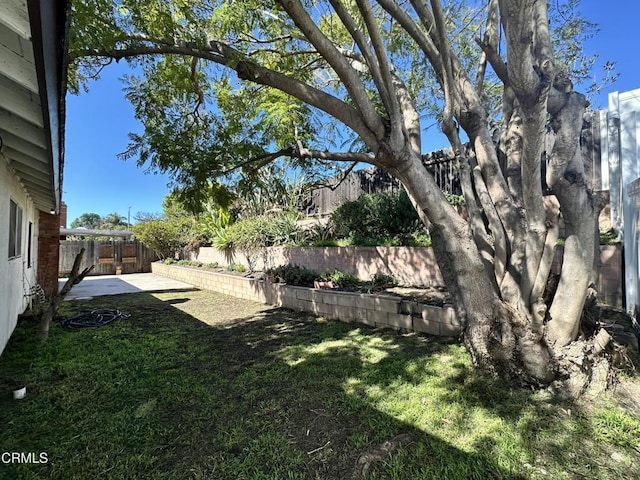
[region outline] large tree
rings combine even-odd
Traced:
[[[128,77],[127,95],[145,126],[144,135],[133,135],[128,154],[174,174],[184,185],[197,185],[196,179],[252,172],[280,157],[306,162],[363,162],[378,166],[401,181],[422,220],[428,226],[441,270],[465,325],[464,340],[478,367],[528,384],[541,385],[571,377],[570,392],[577,395],[596,376],[606,377],[606,363],[596,358],[606,344],[606,334],[578,341],[583,310],[593,285],[599,200],[589,188],[579,147],[586,97],[574,90],[566,68],[555,56],[547,0],[489,0],[482,10],[468,9],[465,1],[415,0],[288,0],[202,1],[163,0],[133,1],[88,0],[73,3],[72,56],[75,89],[111,61],[130,60],[139,75]],[[453,148],[471,221],[464,220],[447,200],[422,162],[424,124],[434,112]],[[564,257],[558,285],[545,295],[561,217],[564,224]],[[469,42],[459,40],[477,33],[479,66],[471,67]],[[482,32],[473,32],[479,11],[486,18]],[[501,110],[495,116],[495,93],[501,94]],[[543,179],[555,196],[543,197]],[[542,179],[542,162],[546,162],[546,178]]]

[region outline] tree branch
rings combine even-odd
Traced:
[[[393,92],[393,83],[391,68],[387,59],[387,53],[382,39],[380,33],[380,28],[375,18],[370,4],[368,0],[355,0],[361,12],[372,43],[376,58],[381,71],[382,80],[386,90]],[[399,107],[398,100],[394,94],[390,94],[388,99],[389,105],[387,109],[391,123],[391,128],[390,145],[393,150],[397,150],[401,148],[403,143],[401,113]]]
[[[364,122],[359,112],[348,104],[329,94],[281,73],[267,68],[245,58],[241,53],[222,42],[212,41],[210,47],[203,47],[193,48],[185,46],[169,45],[143,46],[119,49],[90,49],[74,52],[72,58],[79,59],[86,57],[103,57],[112,58],[117,61],[121,59],[151,55],[171,55],[192,56],[211,61],[217,64],[231,69],[237,72],[239,78],[244,80],[278,89],[329,114],[356,132],[373,151],[377,150],[378,141],[375,135]]]
[[[443,67],[438,49],[429,36],[425,34],[418,24],[414,20],[398,3],[393,0],[377,0],[377,3],[388,13],[405,29],[428,59],[434,70],[439,83],[442,83],[443,71]]]
[[[536,91],[539,81],[539,77],[534,69],[533,48],[533,33],[531,29],[531,23],[535,13],[534,4],[539,2],[524,1],[514,2],[506,0],[499,0],[499,4],[508,47],[507,56],[507,67],[510,81],[518,98]]]
[[[381,99],[387,110],[389,111],[391,107],[391,91],[387,89],[382,77],[379,64],[371,53],[364,35],[353,18],[340,0],[330,0],[330,2],[343,24],[354,40],[361,53],[352,52],[359,57],[360,61],[368,66],[368,70],[371,75],[376,86],[381,95]]]
[[[489,0],[485,32],[483,40],[476,40],[483,50],[480,60],[476,76],[476,80],[475,84],[478,95],[482,94],[483,87],[486,70],[488,55],[482,45],[486,45],[488,49],[495,50],[498,42],[498,4],[497,0]]]
[[[318,27],[302,5],[298,0],[279,0],[280,4],[303,34],[307,40],[317,49],[319,53],[331,66],[341,80],[361,115],[364,122],[379,141],[385,137],[385,127],[373,104],[369,98],[361,79],[331,41],[323,33]]]

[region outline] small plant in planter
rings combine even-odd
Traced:
[[[247,270],[245,266],[241,264],[232,263],[228,265],[227,264],[226,270],[232,272],[244,273]]]
[[[380,273],[377,273],[373,275],[371,282],[375,288],[388,288],[392,287],[397,286],[398,283],[396,279],[392,276]]]
[[[348,289],[357,287],[361,282],[359,278],[336,269],[337,270],[323,272],[317,280],[319,284],[325,283],[328,285],[324,287],[315,287],[318,288],[335,288]]]
[[[271,268],[265,271],[265,278],[269,281],[275,283],[282,283],[295,286],[301,286],[310,287],[314,285],[314,279],[318,278],[318,273],[314,271],[298,265],[282,265],[277,267]]]

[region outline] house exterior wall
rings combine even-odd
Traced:
[[[604,135],[601,149],[603,162],[608,167],[609,179],[611,222],[615,228],[623,233],[625,271],[625,305],[627,312],[632,314],[636,311],[640,285],[638,260],[637,256],[638,226],[640,185],[640,88],[626,92],[614,92],[609,95],[609,104],[601,118],[601,130],[608,132]]]
[[[28,307],[30,288],[36,285],[36,275],[38,252],[37,240],[38,222],[38,212],[33,203],[9,168],[4,157],[0,153],[0,354],[3,350],[16,325],[18,316]],[[11,199],[22,209],[22,230],[21,255],[14,258],[9,258],[9,217]],[[31,264],[28,263],[29,251],[29,242],[31,242]],[[31,238],[29,238],[29,223],[31,223]]]

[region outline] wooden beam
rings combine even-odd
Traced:
[[[8,148],[25,155],[33,158],[45,164],[50,165],[51,159],[46,150],[31,143],[13,134],[4,131],[1,135],[5,149]]]
[[[45,176],[42,176],[38,173],[32,174],[32,172],[22,166],[22,164],[14,162],[9,165],[14,171],[21,181],[27,183],[33,187],[37,190],[41,190],[48,191],[52,192],[52,184],[49,177]],[[27,189],[29,192],[30,190],[28,187]]]
[[[44,149],[48,148],[45,132],[45,130],[27,122],[9,112],[0,110],[0,135],[3,135],[2,131],[19,137],[26,141]]]
[[[32,157],[23,154],[11,148],[5,146],[3,149],[3,154],[9,159],[10,165],[17,164],[23,165],[50,178],[52,174],[50,165]]]
[[[2,0],[2,8],[0,8],[0,23],[22,37],[28,39],[31,35],[31,31],[29,23],[26,0]]]
[[[37,94],[39,90],[36,69],[34,63],[28,61],[26,57],[17,53],[3,44],[0,44],[0,73],[17,84]],[[6,28],[0,25],[0,29]],[[30,52],[29,56],[33,55]]]
[[[18,116],[31,123],[40,127],[44,126],[42,115],[42,110],[39,96],[20,86],[4,76],[0,75],[0,97],[2,100],[0,107]]]
[[[38,209],[43,210],[47,212],[53,210],[54,200],[50,192],[52,187],[45,187],[27,177],[18,176],[18,180],[27,192],[31,199],[35,202]]]

